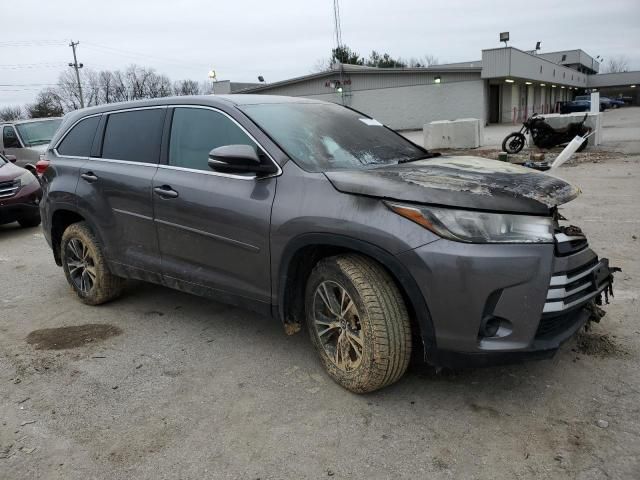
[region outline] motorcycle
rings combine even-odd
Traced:
[[[502,150],[508,153],[513,154],[520,152],[526,144],[526,136],[530,131],[534,143],[537,147],[547,149],[551,148],[555,146],[569,143],[575,136],[584,136],[591,132],[591,128],[584,125],[588,116],[586,113],[581,122],[570,123],[566,127],[557,129],[550,126],[545,120],[545,118],[536,114],[532,114],[523,124],[519,132],[513,132],[504,139],[502,145]],[[577,150],[579,152],[585,149],[588,143],[586,138]]]

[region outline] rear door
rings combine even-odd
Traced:
[[[161,281],[159,251],[153,218],[152,191],[152,179],[156,172],[159,159],[166,107],[147,107],[103,114],[99,133],[100,139],[94,146],[91,157],[81,168],[77,191],[80,209],[86,211],[98,232],[106,252],[107,258],[117,272],[131,277],[154,281]]]
[[[252,174],[225,174],[212,171],[207,164],[209,150],[223,145],[244,144],[254,147],[264,161],[272,161],[251,135],[228,114],[212,108],[183,106],[173,109],[166,166],[161,164],[153,182],[155,216],[165,282],[174,287],[195,291],[203,287],[215,294],[229,294],[228,301],[237,301],[238,297],[257,301],[261,308],[270,304],[270,274],[269,239],[270,217],[276,186],[276,178],[257,178]],[[250,302],[246,306],[257,307]]]

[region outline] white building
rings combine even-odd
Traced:
[[[482,60],[434,66],[426,68],[379,68],[350,65],[339,65],[330,70],[246,89],[237,93],[253,93],[296,96],[319,99],[344,104],[369,115],[396,129],[419,129],[426,123],[436,120],[453,120],[459,118],[481,118],[487,123],[518,123],[534,113],[558,112],[560,103],[596,88],[601,90],[603,95],[631,97],[630,103],[640,104],[640,98],[634,85],[640,84],[640,72],[600,75],[598,62],[581,50],[574,50],[541,54],[522,51],[513,47],[482,50]]]

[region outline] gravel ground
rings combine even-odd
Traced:
[[[617,276],[614,298],[603,321],[589,333],[567,343],[553,359],[508,367],[449,372],[411,371],[396,386],[361,397],[341,389],[324,374],[304,332],[287,338],[278,322],[235,308],[149,284],[131,284],[122,299],[100,307],[84,306],[74,298],[39,229],[19,229],[16,224],[0,227],[0,400],[0,479],[85,479],[240,478],[245,479],[328,478],[640,479],[640,328],[638,321],[640,230],[640,156],[583,163],[560,169],[560,175],[580,185],[584,194],[561,211],[586,232],[594,249],[624,271]]]

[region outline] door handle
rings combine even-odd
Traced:
[[[153,189],[155,194],[163,198],[176,198],[179,196],[178,192],[174,190],[168,185],[164,185],[160,187],[156,187]]]
[[[87,172],[80,175],[86,181],[89,183],[92,183],[98,180],[98,177],[92,172]]]

